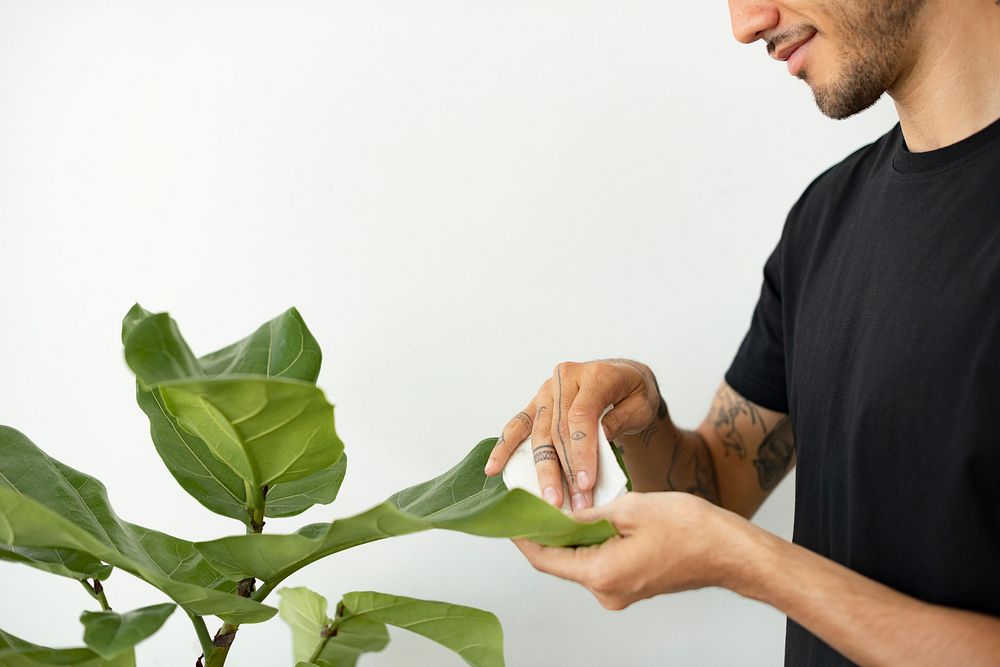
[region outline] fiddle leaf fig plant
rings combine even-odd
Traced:
[[[335,429],[334,407],[316,385],[322,357],[319,346],[295,308],[287,311],[238,342],[199,358],[192,352],[170,315],[150,312],[136,305],[124,316],[122,331],[125,362],[135,375],[137,403],[149,420],[152,444],[177,483],[208,510],[240,522],[244,533],[196,543],[125,521],[112,509],[102,482],[51,457],[19,431],[0,425],[0,558],[80,582],[101,609],[82,612],[82,648],[46,648],[0,630],[0,666],[75,665],[125,667],[135,665],[135,646],[158,631],[178,606],[188,616],[203,651],[196,664],[205,667],[223,666],[240,627],[270,620],[278,610],[264,603],[288,576],[319,559],[370,542],[438,527],[488,537],[525,537],[544,544],[564,546],[598,544],[616,533],[610,522],[579,523],[523,489],[508,490],[499,476],[487,478],[482,471],[496,438],[480,441],[456,466],[436,478],[407,488],[360,514],[308,525],[291,534],[263,533],[268,518],[292,517],[315,505],[334,502],[346,473],[344,446]],[[325,598],[304,588],[280,589],[282,618],[292,627],[292,666],[352,667],[364,653],[382,650],[389,641],[387,625],[408,629],[455,651],[469,666],[503,666],[502,630],[495,615],[469,607],[373,592],[345,593],[330,618]],[[108,580],[115,568],[141,578],[171,601],[121,613],[111,608]],[[222,625],[213,636],[205,619],[217,617]]]

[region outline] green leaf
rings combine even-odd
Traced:
[[[218,514],[244,522],[248,522],[246,488],[242,479],[213,455],[206,444],[199,438],[183,430],[172,415],[166,409],[158,391],[143,390],[137,381],[136,399],[139,406],[149,419],[151,437],[158,454],[181,487],[208,509]]]
[[[544,501],[521,489],[507,490],[500,476],[486,477],[483,468],[496,439],[492,438],[481,442],[456,466],[441,476],[401,491],[379,505],[357,515],[332,522],[309,525],[290,535],[265,534],[228,537],[196,544],[197,548],[216,569],[234,581],[253,576],[273,586],[298,569],[320,558],[364,543],[434,528],[441,528],[490,537],[521,537],[552,546],[573,546],[600,543],[617,533],[607,520],[590,523],[578,522]]]
[[[333,465],[343,453],[343,445],[334,429],[333,409],[319,388],[304,382],[275,378],[219,379],[202,381],[160,384],[159,388],[168,410],[186,431],[197,436],[207,443],[213,454],[254,488],[298,480]]]
[[[0,560],[21,563],[55,574],[78,580],[87,579],[106,580],[114,568],[86,554],[69,549],[29,548],[24,547],[0,546]]]
[[[466,663],[474,667],[504,667],[502,628],[496,616],[491,613],[470,607],[435,601],[423,600],[368,591],[347,593],[343,598],[344,618],[340,628],[346,629],[357,619],[373,620],[408,630],[426,637],[459,654]]]
[[[326,598],[304,587],[280,589],[279,615],[290,626],[292,634],[293,660],[298,661],[310,660],[324,628],[330,621],[327,612],[328,602]]]
[[[250,501],[244,480],[250,467],[236,451],[228,451],[228,456],[245,474],[239,475],[212,451],[218,449],[227,450],[225,441],[210,449],[203,439],[181,427],[176,417],[168,411],[160,391],[146,387],[169,381],[246,378],[252,376],[282,378],[314,384],[319,372],[321,360],[320,348],[295,308],[266,323],[245,339],[195,360],[175,323],[165,314],[153,315],[136,304],[124,318],[122,335],[126,360],[137,376],[137,401],[149,419],[151,434],[156,449],[173,476],[185,490],[211,511],[248,523]],[[336,460],[293,481],[270,482],[264,515],[274,517],[292,516],[317,503],[331,503],[335,498],[345,465]],[[333,459],[329,452],[322,460]]]
[[[328,616],[327,609],[328,603],[326,598],[304,587],[284,588],[280,592],[279,613],[292,629],[293,641],[293,658],[298,667],[308,663],[322,643],[323,648],[316,660],[319,667],[331,664],[337,667],[353,667],[362,653],[382,651],[390,640],[385,624],[374,620],[359,618],[354,622],[339,627],[336,636],[327,638],[323,636],[324,631],[333,621]]]
[[[301,479],[276,485],[269,490],[266,496],[266,517],[287,517],[299,514],[315,504],[329,504],[335,500],[346,474],[347,462],[347,454],[342,454],[335,464],[329,467]]]
[[[111,508],[103,485],[97,480],[50,458],[20,432],[0,425],[0,545],[20,550],[37,548],[74,550],[134,574],[160,589],[187,610],[197,615],[217,615],[227,622],[250,623],[268,620],[276,610],[235,594],[236,584],[207,563],[191,543],[156,531],[122,521]]]
[[[355,667],[359,658],[365,653],[380,652],[388,645],[390,638],[386,624],[363,618],[358,618],[353,621],[340,627],[335,637],[330,638],[325,645],[317,661],[318,667]]]
[[[101,656],[109,659],[133,647],[159,630],[177,606],[171,603],[166,603],[146,607],[122,614],[111,611],[92,612],[84,611],[80,619],[85,628],[84,639],[85,644]]]
[[[86,648],[53,649],[28,642],[0,629],[0,667],[36,667],[52,665],[73,665],[77,667],[135,667],[134,651],[129,650],[111,659],[106,659]]]
[[[293,308],[266,323],[245,339],[218,351],[201,357],[200,363],[207,376],[217,376],[237,374],[261,375],[269,377],[283,377],[315,384],[319,374],[322,357],[320,347],[297,310]]]

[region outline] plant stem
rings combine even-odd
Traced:
[[[81,579],[80,582],[92,597],[100,603],[103,611],[111,611],[111,608],[108,602],[102,585],[99,580],[94,579],[92,584],[86,579]]]
[[[335,635],[324,633],[322,635],[322,640],[319,644],[316,649],[310,657],[308,662],[315,663],[318,659],[330,638]]]
[[[208,659],[214,651],[214,647],[203,618],[190,613],[189,616],[195,629],[200,644],[203,650],[204,657]]]
[[[319,658],[323,650],[331,638],[336,637],[341,625],[355,616],[354,614],[344,614],[345,609],[342,601],[338,605],[336,611],[336,617],[327,625],[323,629],[321,633],[322,640],[309,659],[309,663],[315,663]]]
[[[216,634],[212,644],[212,651],[210,655],[206,655],[205,667],[222,667],[225,663],[230,648],[235,638],[235,634],[239,626],[227,623],[226,622]]]
[[[235,638],[236,633],[239,628],[238,624],[224,623],[210,643],[209,650],[205,650],[205,642],[202,643],[205,660],[204,667],[222,667],[225,663],[230,648]],[[247,525],[247,534],[262,534],[264,523],[265,500],[267,487],[255,487],[247,483],[247,496],[250,501],[250,505],[247,509],[249,521]],[[256,600],[255,591],[255,581],[252,577],[239,582],[238,592],[240,596]],[[204,637],[207,638],[207,629]]]

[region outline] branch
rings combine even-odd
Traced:
[[[206,659],[210,656],[214,649],[212,641],[203,618],[187,612],[193,624],[200,644],[203,650],[203,655]]]
[[[86,579],[81,579],[80,582],[87,591],[89,595],[99,602],[103,611],[112,611],[105,594],[101,583],[98,579],[94,579],[92,584]]]

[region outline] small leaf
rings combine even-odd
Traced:
[[[459,654],[465,662],[473,667],[504,667],[502,628],[496,616],[489,612],[465,606],[367,591],[348,593],[343,598],[346,619],[340,627],[345,630],[357,619],[373,620],[414,632],[434,641]]]
[[[347,455],[343,453],[333,465],[301,479],[275,485],[267,493],[265,506],[266,516],[275,518],[295,516],[316,504],[329,504],[335,500],[346,475]]]
[[[333,622],[327,615],[327,602],[326,598],[304,587],[280,589],[279,615],[291,626],[293,637],[293,657],[298,667],[309,662],[319,646],[324,646],[315,662],[320,667],[331,665],[338,667],[353,667],[363,653],[382,651],[390,640],[385,624],[374,620],[359,618],[340,627],[335,637],[324,637],[324,628]]]
[[[172,602],[150,606],[121,614],[110,611],[93,612],[87,611],[82,614],[80,619],[85,628],[84,643],[104,658],[111,658],[133,647],[159,630],[176,607]]]
[[[0,664],[4,667],[38,667],[52,665],[72,665],[76,667],[135,667],[135,658],[133,650],[129,650],[111,659],[107,659],[86,648],[53,649],[28,642],[0,629]]]
[[[279,615],[291,627],[292,635],[293,659],[297,661],[305,661],[310,659],[321,638],[321,634],[326,624],[330,622],[327,612],[328,603],[326,598],[304,587],[280,589]]]
[[[336,636],[331,638],[325,644],[318,660],[319,667],[355,667],[358,660],[364,653],[380,652],[388,645],[390,638],[386,624],[363,618],[357,618],[350,623],[343,625],[339,628]]]
[[[78,580],[85,579],[93,579],[104,580],[110,576],[113,568],[86,554],[69,549],[53,549],[36,547],[32,548],[22,547],[6,547],[0,546],[0,560],[21,563],[58,575]]]

